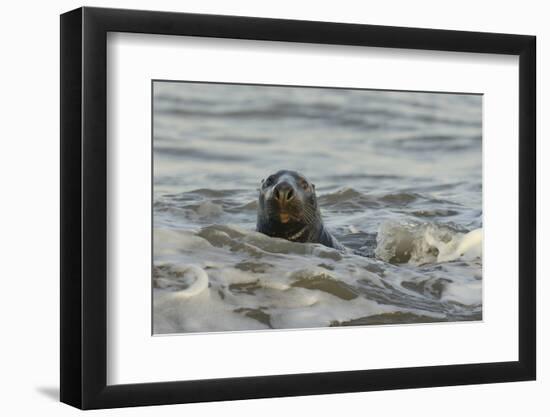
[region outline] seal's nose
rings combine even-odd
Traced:
[[[281,204],[290,202],[294,198],[295,194],[294,190],[291,184],[287,182],[281,182],[275,186],[274,191],[274,198]]]

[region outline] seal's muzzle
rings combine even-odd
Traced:
[[[278,201],[281,206],[285,205],[293,199],[296,193],[292,185],[288,181],[284,181],[277,184],[274,188],[273,194],[274,198]]]

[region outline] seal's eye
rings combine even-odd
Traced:
[[[298,182],[298,183],[302,189],[307,190],[309,187],[309,185],[307,181],[303,179],[300,179]]]
[[[263,182],[263,186],[266,187],[267,187],[271,186],[274,182],[274,176],[270,176]]]

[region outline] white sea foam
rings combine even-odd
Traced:
[[[450,301],[460,303],[466,305],[478,305],[480,302],[480,296],[482,289],[482,284],[481,280],[476,280],[476,281],[456,283],[449,283],[442,294],[441,299],[443,301]]]
[[[471,260],[482,257],[482,229],[478,229],[465,233],[454,230],[448,226],[440,226],[432,223],[402,222],[385,222],[379,227],[377,238],[376,256],[384,261],[396,263],[409,263],[417,265],[436,262],[447,262],[460,259]]]
[[[382,261],[347,252],[343,253],[317,244],[301,244],[273,238],[235,226],[223,225],[210,225],[194,232],[155,229],[155,237],[159,239],[159,245],[155,247],[154,332],[158,333],[310,327],[327,326],[378,317],[381,323],[388,314],[409,314],[412,320],[429,317],[433,320],[444,320],[449,315],[465,313],[456,305],[475,306],[481,303],[481,282],[474,277],[465,278],[456,265],[449,261],[476,254],[476,245],[480,245],[481,231],[465,234],[423,226],[385,226],[381,228],[383,253],[390,257]],[[416,262],[447,268],[443,279],[386,262],[406,250],[410,251]]]
[[[217,217],[223,214],[223,209],[221,205],[213,203],[209,201],[203,201],[198,207],[196,211],[199,217],[206,218],[210,218]]]

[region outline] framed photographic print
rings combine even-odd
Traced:
[[[535,37],[529,36],[228,16],[91,8],[82,8],[61,15],[61,401],[85,409],[531,380],[536,376],[535,234]]]

